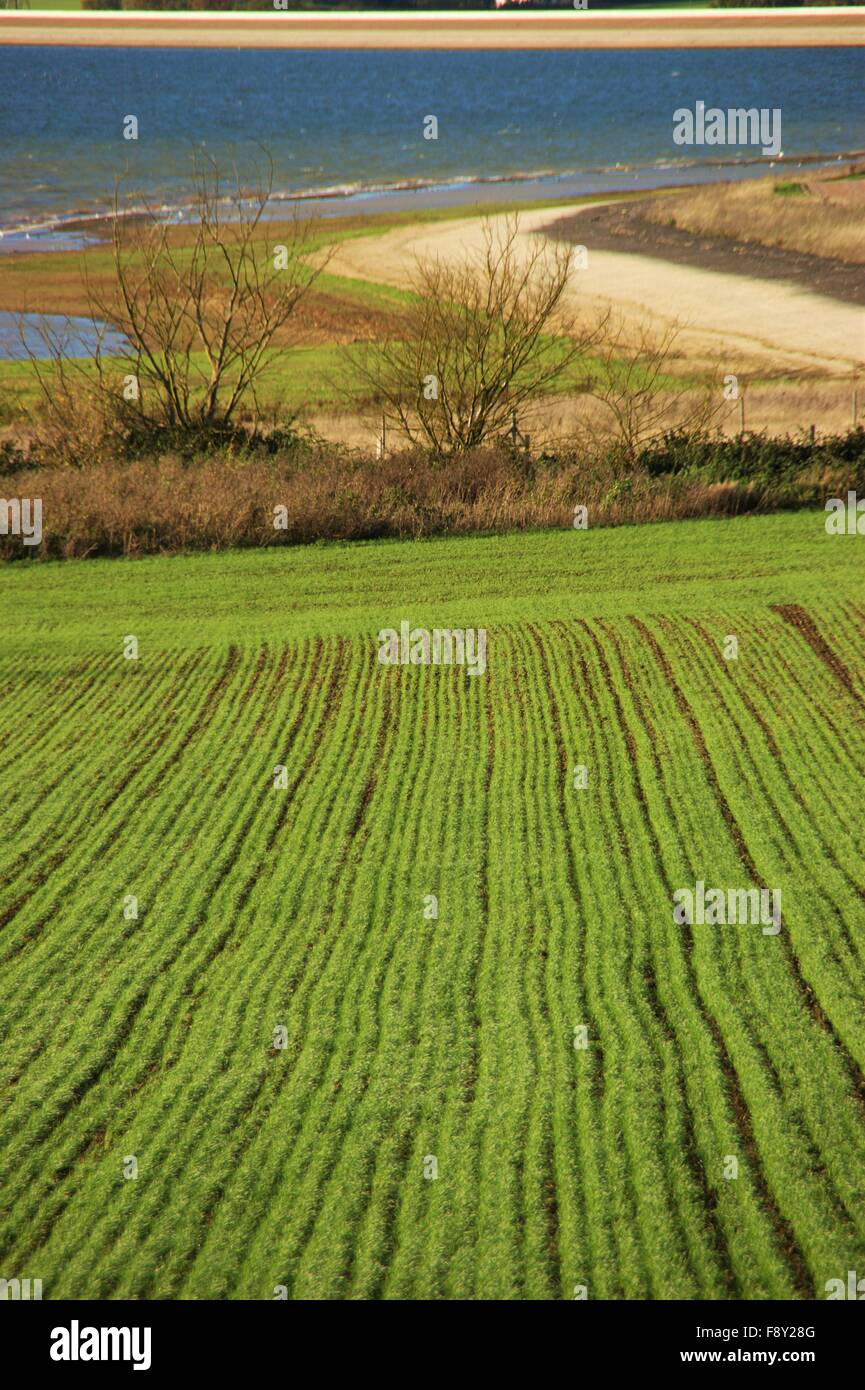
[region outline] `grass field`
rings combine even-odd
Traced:
[[[864,939],[861,834],[865,607],[856,539],[827,537],[819,512],[637,528],[3,568],[5,621],[0,661],[4,708],[0,816],[13,847],[0,891],[2,981],[0,1254],[4,1273],[43,1278],[45,1297],[271,1298],[279,1284],[294,1298],[571,1298],[578,1283],[594,1298],[825,1297],[824,1283],[865,1262]],[[378,664],[376,631],[411,623],[487,628],[488,672]],[[774,937],[753,926],[676,926],[671,893],[695,883],[781,888],[784,928]],[[727,633],[739,637],[738,661],[720,655]],[[588,768],[587,790],[573,789],[574,764]],[[134,633],[138,660],[121,655]]]

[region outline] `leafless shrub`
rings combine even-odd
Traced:
[[[309,224],[297,221],[273,243],[262,220],[272,188],[273,170],[270,161],[254,192],[244,192],[237,176],[228,190],[215,163],[195,166],[191,234],[179,239],[154,210],[142,218],[125,219],[116,196],[112,228],[113,289],[101,293],[86,279],[95,346],[92,362],[71,359],[61,334],[43,330],[46,361],[42,363],[30,352],[43,397],[41,452],[63,462],[85,462],[108,458],[133,440],[150,441],[159,434],[175,442],[185,433],[198,440],[208,434],[228,436],[236,426],[241,409],[255,422],[261,417],[257,389],[285,337],[295,310],[327,261],[327,251],[317,249]],[[119,344],[107,362],[103,339],[107,330]]]
[[[352,354],[356,369],[380,404],[386,425],[405,441],[424,444],[436,458],[455,456],[522,429],[531,406],[541,394],[561,384],[598,339],[603,323],[578,329],[562,315],[562,302],[570,277],[573,253],[570,247],[537,239],[527,243],[520,237],[518,217],[510,217],[497,224],[483,223],[483,251],[455,265],[434,257],[417,261],[411,295],[399,336]]]
[[[636,458],[643,444],[668,428],[675,427],[691,433],[703,433],[710,429],[727,406],[722,394],[718,372],[708,373],[699,381],[673,376],[671,370],[673,351],[681,329],[676,324],[657,326],[645,321],[627,328],[622,319],[608,322],[594,355],[597,364],[587,388],[589,394],[606,408],[608,416],[607,438],[619,446],[625,461],[632,462]]]
[[[93,321],[93,355],[89,358],[79,357],[72,342],[74,331],[68,319],[58,326],[47,321],[41,322],[35,330],[42,350],[37,352],[22,320],[19,324],[19,334],[40,390],[39,410],[31,418],[31,443],[34,453],[43,461],[56,466],[80,466],[85,463],[108,462],[123,452],[128,429],[128,412],[114,376],[105,363],[106,328]]]

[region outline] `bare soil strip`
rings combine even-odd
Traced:
[[[410,15],[281,13],[277,14],[169,14],[92,12],[0,11],[0,44],[81,44],[101,46],[292,48],[494,49],[574,49],[843,46],[865,45],[865,13],[860,9],[841,7],[825,10],[732,12],[682,11],[563,11],[552,13],[442,13],[429,11]]]

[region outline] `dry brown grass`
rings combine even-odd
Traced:
[[[779,173],[768,179],[690,189],[668,195],[646,206],[646,219],[661,225],[672,225],[696,234],[719,235],[742,241],[837,259],[856,264],[865,263],[865,180],[830,177],[811,177],[792,171]],[[803,192],[781,193],[776,187],[798,183]],[[861,172],[864,167],[856,165],[845,172]]]
[[[192,465],[173,458],[93,467],[85,470],[41,469],[0,476],[0,496],[42,498],[43,544],[28,551],[28,558],[62,558],[153,553],[383,537],[406,537],[572,526],[576,504],[588,506],[591,526],[729,514],[773,507],[779,501],[762,486],[628,472],[612,458],[592,461],[574,453],[537,461],[504,449],[479,451],[436,465],[418,451],[377,459],[326,449],[297,460],[218,458]],[[0,537],[0,555],[20,559],[23,550],[17,537]],[[285,528],[274,528],[274,508],[285,507]]]

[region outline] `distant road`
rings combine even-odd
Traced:
[[[107,46],[290,48],[567,49],[844,46],[865,44],[865,8],[686,11],[563,10],[546,12],[432,12],[395,14],[349,13],[224,13],[0,11],[0,43]]]

